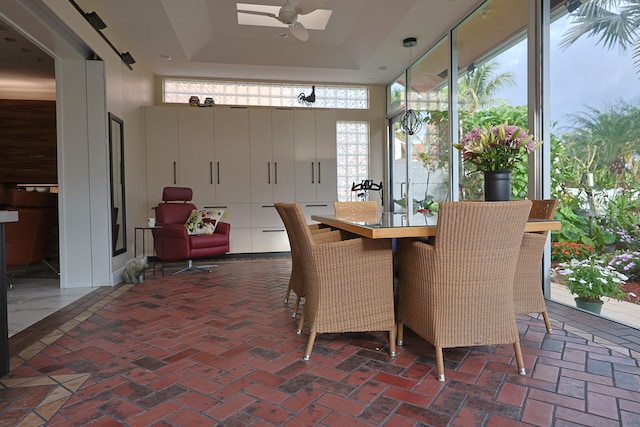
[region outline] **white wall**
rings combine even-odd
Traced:
[[[153,104],[153,75],[143,66],[135,64],[133,71],[128,69],[117,55],[69,2],[56,0],[29,3],[16,0],[4,0],[0,5],[0,14],[56,59],[58,134],[58,157],[60,193],[60,236],[61,287],[94,287],[114,284],[120,281],[120,272],[127,260],[133,257],[133,227],[147,216],[144,201],[145,187],[143,129],[141,106]],[[127,253],[111,258],[110,200],[108,166],[109,162],[108,153],[107,112],[111,112],[124,120],[124,128],[127,222]],[[95,52],[102,62],[84,61],[86,54],[83,47]],[[67,41],[71,32],[83,43]],[[56,33],[67,33],[58,38]]]

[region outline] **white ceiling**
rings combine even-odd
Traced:
[[[388,84],[463,17],[479,4],[481,0],[314,0],[332,13],[325,31],[309,29],[309,41],[303,42],[290,35],[286,38],[279,38],[274,35],[287,29],[268,26],[250,26],[238,24],[235,0],[75,0],[84,12],[96,11],[107,25],[104,34],[122,52],[129,51],[138,63],[132,66],[144,64],[156,75],[261,80],[374,84]],[[15,49],[5,54],[8,43],[0,39],[0,55],[8,60],[9,54],[25,56],[24,52]],[[285,0],[241,0],[245,3],[281,6]],[[402,47],[402,40],[407,37],[416,37],[419,45],[410,49]],[[16,67],[36,66],[30,62],[13,60],[8,61]],[[3,60],[0,66],[0,77],[8,63]],[[161,59],[159,55],[172,57],[169,61]],[[4,38],[6,33],[0,30],[0,36]]]

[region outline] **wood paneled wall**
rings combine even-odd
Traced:
[[[56,124],[56,101],[10,100],[0,100],[0,182],[11,183],[57,184],[57,147]]]

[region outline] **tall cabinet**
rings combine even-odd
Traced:
[[[230,107],[198,108],[186,106],[157,106],[145,108],[147,176],[147,202],[150,209],[160,203],[164,186],[183,186],[193,188],[193,202],[200,208],[224,208],[227,214],[223,221],[231,223],[230,253],[288,251],[289,247],[286,231],[274,207],[274,201],[295,201],[300,203],[308,219],[313,213],[332,213],[337,194],[336,161],[336,113],[329,110]]]
[[[149,204],[155,206],[161,199],[163,187],[178,185],[178,132],[177,109],[173,107],[150,107],[145,109],[145,128],[147,187],[147,200]]]
[[[293,111],[289,109],[252,109],[250,113],[251,170],[252,228],[252,246],[254,252],[289,251],[289,246],[285,228],[274,206],[274,202],[283,201],[293,201],[295,197],[294,146],[294,132]]]
[[[333,201],[337,200],[337,165],[336,142],[336,112],[331,110],[296,110],[294,114],[295,156],[295,178],[296,182],[295,195],[296,202],[300,203],[309,222],[311,214],[329,214],[333,212]]]

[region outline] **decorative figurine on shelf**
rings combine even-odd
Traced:
[[[316,99],[315,92],[315,86],[312,86],[312,90],[311,92],[307,97],[304,93],[304,92],[299,94],[298,97],[298,101],[300,104],[304,104],[309,107],[312,106]]]
[[[189,105],[192,107],[199,107],[200,102],[198,96],[191,96],[189,99]]]
[[[207,97],[204,102],[204,106],[207,107],[211,108],[212,107],[215,105],[215,102],[213,98],[209,97]]]

